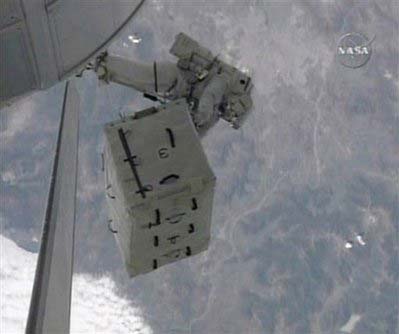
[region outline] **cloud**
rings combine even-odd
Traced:
[[[153,332],[144,321],[140,309],[135,306],[127,299],[119,296],[115,293],[116,287],[114,282],[108,277],[94,277],[90,275],[74,275],[71,320],[71,334],[86,333],[126,333],[149,334]],[[0,275],[1,297],[1,305],[0,332],[6,334],[23,333],[28,311],[37,255],[24,250],[0,234],[1,266]]]
[[[17,102],[8,109],[1,111],[5,113],[5,115],[3,115],[5,128],[0,131],[0,139],[3,145],[8,144],[13,141],[18,133],[26,131],[27,127],[32,124],[33,118],[37,110],[36,105],[34,101],[30,96]]]

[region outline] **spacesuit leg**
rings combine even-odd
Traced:
[[[219,107],[223,100],[223,96],[226,94],[228,87],[228,82],[229,76],[222,74],[215,76],[209,83],[205,89],[199,101],[198,108],[194,115],[194,121],[198,127],[199,134],[203,136],[207,130],[211,128],[218,120]]]
[[[112,55],[108,55],[103,61],[102,65],[105,71],[104,75],[99,77],[108,82],[109,81],[131,87],[137,90],[151,95],[164,94],[174,87],[176,84],[178,76],[178,70],[175,63],[165,62],[148,64],[137,62],[118,56]]]

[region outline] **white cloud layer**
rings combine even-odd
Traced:
[[[7,113],[8,117],[4,119],[4,124],[5,128],[0,133],[0,138],[2,145],[11,144],[9,143],[16,139],[16,135],[21,132],[26,131],[26,129],[32,122],[33,117],[36,111],[36,105],[34,101],[31,97],[27,97],[17,102],[11,106]]]
[[[115,283],[108,277],[95,278],[89,275],[75,275],[73,285],[71,324],[71,334],[84,333],[111,333],[115,334],[124,333],[151,334],[151,330],[141,315],[141,311],[128,300],[115,294]],[[19,247],[14,243],[0,234],[0,285],[1,289],[0,296],[1,311],[0,322],[0,333],[7,334],[24,333],[35,269],[37,254],[31,253]]]

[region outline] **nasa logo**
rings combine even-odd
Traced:
[[[346,48],[340,47],[338,49],[340,55],[358,55],[369,54],[368,48],[366,47],[357,46],[353,47],[350,47]]]
[[[358,68],[365,65],[367,63],[371,56],[372,51],[371,46],[373,39],[371,40],[359,33],[348,33],[341,37],[338,44],[337,49],[337,56],[341,64],[346,67],[353,68]]]

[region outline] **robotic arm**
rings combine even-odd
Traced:
[[[96,69],[95,69],[100,80],[107,82],[105,83],[113,82],[127,86],[151,96],[168,95],[168,92],[173,89],[177,81],[178,74],[178,70],[175,64],[168,62],[148,64],[137,62],[118,56],[105,53],[97,59]]]
[[[96,60],[94,68],[100,80],[107,82],[113,82],[131,87],[143,93],[145,97],[155,100],[172,100],[185,98],[190,108],[192,118],[198,132],[202,136],[221,118],[230,123],[233,128],[238,129],[246,119],[252,107],[252,100],[250,95],[252,87],[251,78],[241,71],[219,60],[207,49],[201,46],[185,34],[179,33],[176,38],[170,52],[178,58],[177,64],[169,62],[155,62],[151,64],[144,64],[106,53],[101,54]]]

